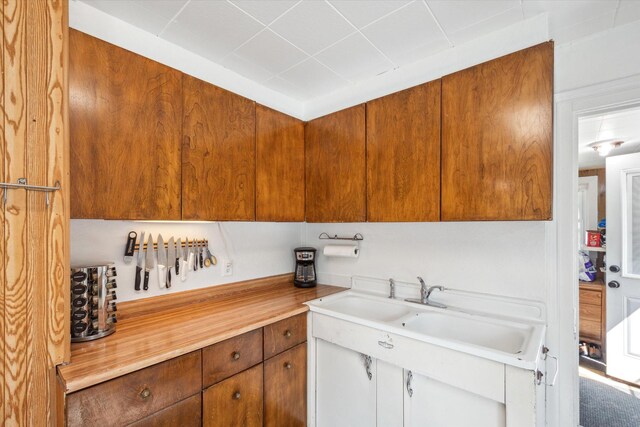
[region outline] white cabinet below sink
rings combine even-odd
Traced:
[[[320,427],[371,427],[420,426],[465,427],[471,425],[481,427],[534,427],[544,425],[544,402],[539,396],[544,394],[544,385],[537,385],[535,371],[523,369],[417,340],[372,327],[314,312],[313,308],[309,318],[309,385],[309,425]],[[363,355],[370,356],[369,378]],[[412,378],[408,385],[409,372]]]

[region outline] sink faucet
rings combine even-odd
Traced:
[[[390,278],[389,281],[390,290],[389,297],[387,298],[394,299],[395,297],[395,282],[393,278]]]
[[[446,289],[442,286],[438,285],[428,287],[422,278],[419,275],[417,278],[421,286],[420,291],[421,299],[406,299],[406,301],[411,302],[418,303],[435,307],[446,308],[446,305],[434,301],[430,301],[429,298],[432,292],[437,289],[438,290],[443,291]]]

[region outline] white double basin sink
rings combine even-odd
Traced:
[[[350,290],[309,302],[311,311],[415,339],[532,371],[537,368],[545,329],[543,322],[530,322],[457,310],[453,308],[438,308],[397,299],[391,299],[358,291]]]

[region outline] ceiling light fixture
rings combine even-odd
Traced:
[[[588,145],[592,148],[601,156],[604,157],[608,155],[611,151],[621,146],[625,142],[618,140],[604,140],[602,141],[597,141]]]

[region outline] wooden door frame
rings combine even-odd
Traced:
[[[579,237],[575,225],[577,220],[578,158],[578,121],[581,117],[620,108],[637,103],[640,98],[640,74],[562,93],[555,95],[555,121],[554,134],[555,138],[554,193],[554,220],[548,223],[546,230],[547,254],[547,290],[548,324],[547,345],[562,362],[556,386],[547,388],[547,425],[577,426],[579,422],[578,329],[578,274],[575,250]]]

